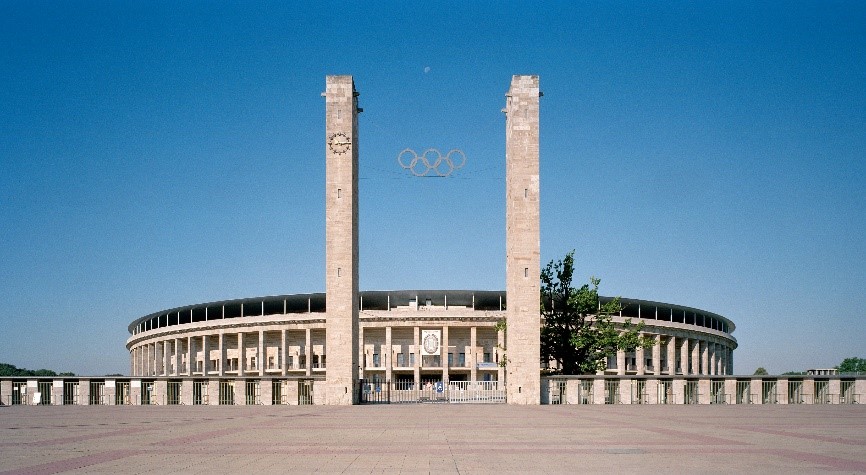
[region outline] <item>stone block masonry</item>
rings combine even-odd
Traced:
[[[539,195],[539,76],[513,76],[510,89],[506,95],[506,289],[508,299],[506,344],[507,352],[506,378],[507,400],[509,404],[540,404],[540,218]]]
[[[358,285],[358,153],[357,145],[358,125],[357,93],[351,76],[327,76],[324,95],[326,102],[326,290],[327,299],[326,320],[326,338],[327,366],[325,400],[328,405],[348,405],[357,403],[357,398],[352,385],[358,378],[358,334],[359,330]]]

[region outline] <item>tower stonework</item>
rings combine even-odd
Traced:
[[[539,78],[535,75],[514,75],[506,99],[506,287],[507,305],[506,314],[507,328],[506,339],[507,361],[506,389],[508,404],[540,404],[540,218],[539,195]]]
[[[357,94],[351,75],[327,76],[324,96],[326,101],[326,323],[326,405],[349,405],[357,403],[357,393],[352,388],[358,377],[359,296],[358,275],[358,152],[357,146],[358,122]]]

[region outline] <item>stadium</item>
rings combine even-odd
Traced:
[[[168,309],[139,318],[129,325],[130,375],[135,376],[181,376],[206,377],[253,376],[323,376],[327,368],[326,333],[327,309],[325,293],[318,293],[232,300]],[[361,291],[359,301],[359,343],[360,378],[372,381],[390,381],[411,385],[465,381],[503,381],[505,368],[500,364],[504,351],[504,333],[496,324],[505,318],[506,293],[501,291],[404,291]],[[609,359],[605,374],[632,375],[731,375],[736,340],[732,335],[734,324],[722,316],[694,308],[634,299],[621,299],[622,310],[613,321],[644,322],[645,334],[655,338],[656,343],[651,349],[623,352]],[[431,335],[440,343],[430,352],[424,347],[422,335]]]

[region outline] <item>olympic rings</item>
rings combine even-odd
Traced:
[[[428,148],[419,156],[414,150],[407,148],[398,154],[397,160],[401,167],[409,170],[415,176],[421,177],[426,176],[433,176],[446,177],[451,175],[454,171],[463,167],[466,162],[466,156],[460,149],[453,149],[443,156],[439,150],[434,148]],[[411,154],[411,159],[407,164],[404,160],[404,156],[408,159]],[[460,161],[458,162],[452,159],[452,155]]]

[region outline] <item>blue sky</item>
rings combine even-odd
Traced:
[[[324,76],[351,73],[360,92],[360,288],[504,289],[504,96],[512,74],[539,74],[544,95],[541,105],[542,262],[576,249],[578,277],[600,276],[602,293],[692,306],[727,316],[736,323],[735,373],[751,373],[759,365],[773,372],[832,366],[849,356],[866,357],[866,73],[866,6],[861,2],[749,2],[447,3],[383,2],[372,6],[335,3],[9,2],[0,6],[0,362],[97,375],[128,370],[127,323],[140,316],[174,306],[233,298],[324,291]],[[406,148],[461,148],[468,158],[465,168],[448,179],[412,179],[396,164],[397,153]]]

